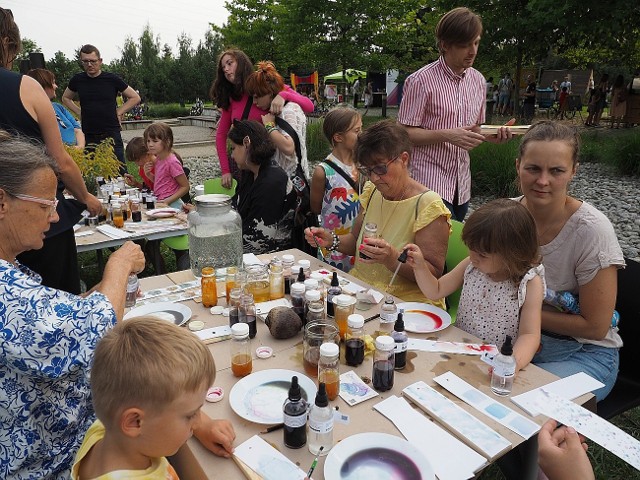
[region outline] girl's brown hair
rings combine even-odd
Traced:
[[[11,10],[0,8],[0,39],[2,40],[0,43],[0,66],[7,68],[15,59],[18,53],[20,53],[22,46],[19,28],[15,22]]]
[[[48,88],[53,88],[53,84],[55,83],[55,75],[50,71],[45,69],[38,68],[32,69],[27,72],[27,75],[37,80],[43,88],[43,89]]]
[[[347,105],[340,105],[330,110],[326,115],[323,121],[323,133],[333,148],[334,143],[333,139],[335,135],[344,133],[351,129],[355,124],[360,115],[358,111],[352,107]]]
[[[143,134],[145,142],[146,143],[149,138],[154,139],[160,140],[165,147],[165,149],[171,152],[173,149],[173,134],[172,130],[170,126],[163,122],[154,122],[145,129]]]
[[[537,233],[534,219],[528,210],[519,202],[508,199],[497,199],[483,205],[473,212],[465,222],[462,233],[462,240],[469,249],[483,254],[495,254],[501,257],[512,281],[518,283],[530,268],[540,263],[541,259],[539,254]]]
[[[229,109],[231,99],[239,100],[245,92],[244,87],[245,81],[253,72],[253,65],[250,59],[243,51],[236,48],[230,48],[225,50],[219,55],[217,63],[217,73],[209,92],[210,96],[219,108],[225,109]],[[225,76],[222,64],[222,59],[227,55],[232,56],[236,61],[237,65],[234,83],[228,81]]]
[[[144,158],[148,153],[145,139],[139,136],[137,137],[133,137],[128,143],[125,150],[125,155],[127,160],[132,162],[136,162]]]

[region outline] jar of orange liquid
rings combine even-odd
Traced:
[[[266,265],[261,264],[259,265],[250,265],[246,267],[247,275],[247,283],[246,288],[247,292],[253,294],[255,303],[270,301],[270,290],[268,269]]]
[[[354,313],[356,298],[345,294],[341,294],[333,297],[334,307],[334,318],[338,326],[341,339],[345,340],[348,330],[348,316]]]
[[[202,305],[207,308],[209,308],[217,305],[217,290],[215,272],[213,267],[203,267],[201,272],[202,276],[201,279],[202,301]]]
[[[120,202],[114,202],[112,208],[112,217],[113,225],[117,228],[124,228],[124,220],[122,208]]]
[[[325,383],[327,395],[330,401],[336,399],[339,393],[340,386],[339,375],[339,346],[332,342],[322,343],[320,350],[320,356],[318,366],[318,382]]]
[[[230,347],[231,353],[231,369],[234,376],[239,377],[244,377],[252,372],[252,360],[249,335],[249,326],[245,323],[236,323],[231,327],[232,335],[232,342]]]

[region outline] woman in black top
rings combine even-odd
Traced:
[[[274,163],[273,159],[276,148],[270,139],[266,129],[261,123],[251,120],[241,121],[235,120],[228,136],[232,144],[232,158],[243,172],[234,199],[242,221],[244,253],[260,254],[291,248],[291,234],[296,198],[296,193],[285,171]]]

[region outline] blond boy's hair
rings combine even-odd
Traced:
[[[124,409],[132,407],[142,408],[157,412],[161,411],[185,392],[195,392],[212,384],[216,373],[214,360],[206,345],[190,332],[166,321],[150,317],[138,317],[119,323],[100,340],[96,349],[91,374],[91,388],[94,408],[98,418],[108,427]]]

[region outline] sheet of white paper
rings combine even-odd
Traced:
[[[582,395],[600,388],[604,387],[604,384],[583,372],[582,372],[563,378],[543,386],[513,397],[511,397],[511,401],[518,405],[530,415],[535,417],[541,413],[535,409],[535,403],[541,389],[567,399],[572,400]]]
[[[248,265],[254,265],[256,264],[261,265],[263,264],[254,253],[248,253],[247,254],[243,254],[243,263],[245,266]]]
[[[115,239],[119,239],[131,237],[133,234],[127,232],[111,226],[109,225],[101,225],[96,227],[98,231],[111,238]]]
[[[481,453],[491,459],[513,445],[505,438],[478,419],[421,380],[403,389],[403,394],[426,410],[432,417],[436,417],[453,431],[461,438],[470,443]]]
[[[481,355],[487,352],[490,354],[497,354],[498,350],[495,345],[485,344],[476,344],[457,342],[451,342],[425,339],[409,338],[408,345],[408,350],[442,353],[452,353],[474,355]]]
[[[507,407],[501,403],[486,395],[451,372],[447,372],[437,377],[434,377],[434,381],[479,411],[505,426],[517,434],[527,439],[539,431],[540,426],[530,420],[522,415]]]
[[[75,233],[75,237],[77,238],[91,235],[96,232],[92,231],[94,230],[86,230],[88,231],[76,232]]]
[[[235,448],[234,454],[250,468],[263,477],[264,480],[303,480],[307,474],[303,471],[281,453],[257,435],[255,435]]]
[[[472,478],[475,472],[487,463],[485,458],[437,425],[413,408],[405,399],[395,396],[390,396],[373,407],[393,422],[407,440],[422,451],[430,463],[439,480],[456,480]]]
[[[567,399],[553,393],[548,392],[541,387],[535,402],[535,407],[544,415],[555,419],[562,424],[573,427],[575,430],[614,454],[640,471],[640,442],[619,428],[595,414]]]
[[[351,370],[340,374],[340,397],[351,406],[356,405],[373,397],[378,396],[378,393],[367,385],[353,370]]]
[[[279,306],[291,307],[291,303],[285,298],[274,300],[264,302],[260,302],[255,304],[256,310],[257,315],[267,315],[270,311],[272,309]]]

